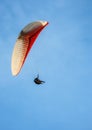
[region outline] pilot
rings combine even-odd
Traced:
[[[35,83],[39,85],[44,83],[46,82],[39,79],[39,75],[37,75],[37,76],[34,80]]]

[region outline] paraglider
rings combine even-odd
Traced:
[[[34,80],[35,83],[39,85],[44,83],[46,82],[39,79],[39,75],[37,75],[37,76]]]
[[[23,28],[19,35],[15,44],[14,50],[13,51],[11,65],[12,75],[15,76],[19,73],[25,61],[27,56],[35,41],[39,34],[48,23],[47,21],[35,21],[37,22],[33,22],[27,25],[27,26]]]

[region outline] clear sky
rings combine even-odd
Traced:
[[[0,130],[92,130],[92,0],[28,0],[0,0],[0,64]],[[18,35],[22,28],[29,23],[38,20],[45,20],[49,22],[49,23],[40,34],[31,50],[23,67],[19,75],[15,77],[12,76],[11,71],[11,58],[15,42]],[[39,72],[39,74],[41,79],[45,81],[46,83],[42,85],[38,86],[34,84],[33,80]]]

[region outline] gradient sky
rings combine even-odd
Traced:
[[[0,130],[92,130],[92,0],[29,0],[0,0],[0,60],[0,111]],[[22,69],[20,73],[17,77],[13,77],[11,73],[11,58],[15,42],[18,35],[22,28],[29,23],[38,20],[45,20],[49,22],[49,24],[40,34],[30,52]],[[41,79],[46,81],[46,83],[42,85],[38,86],[34,84],[33,80],[39,72],[39,74]]]

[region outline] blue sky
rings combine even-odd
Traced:
[[[0,130],[64,130],[92,130],[92,66],[92,0],[49,0],[45,1],[39,0],[18,0],[14,1],[8,0],[1,0],[0,3],[0,53],[0,103]],[[49,22],[49,24],[41,33],[37,39],[31,51],[28,56],[26,61],[20,73],[17,77],[13,77],[11,73],[11,59],[12,53],[16,39],[19,33],[24,26],[31,22],[35,21],[37,20],[45,20]],[[40,86],[34,84],[33,80],[39,72],[39,74],[41,79],[46,81],[46,83]]]

